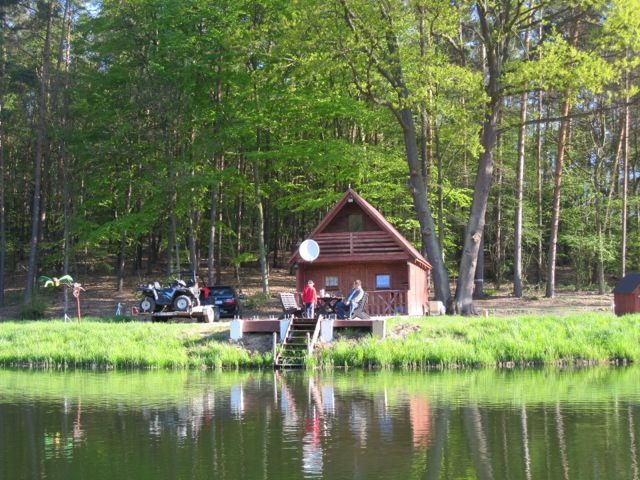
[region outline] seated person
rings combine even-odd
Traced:
[[[336,304],[336,310],[338,317],[342,319],[347,318],[351,318],[354,310],[357,308],[364,295],[364,291],[362,287],[360,279],[353,282],[353,288],[347,297]]]

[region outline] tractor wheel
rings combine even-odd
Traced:
[[[150,313],[154,311],[155,309],[155,300],[151,297],[144,297],[141,301],[139,305],[140,311],[144,313]]]
[[[183,312],[188,311],[191,306],[192,306],[192,302],[191,298],[186,295],[181,295],[177,297],[176,297],[173,303],[173,306],[176,311],[180,311]]]

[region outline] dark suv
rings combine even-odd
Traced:
[[[213,286],[211,287],[206,287],[201,289],[201,301],[203,305],[216,305],[219,309],[221,317],[228,317],[239,316],[241,311],[240,297],[232,286]]]

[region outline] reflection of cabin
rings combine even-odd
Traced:
[[[614,297],[615,315],[622,315],[630,313],[640,313],[640,273],[629,273],[618,282],[613,291]]]
[[[297,250],[289,261],[296,270],[296,290],[301,291],[308,280],[314,280],[316,290],[324,289],[328,293],[346,295],[350,290],[353,280],[360,279],[369,295],[367,310],[370,315],[384,315],[399,314],[420,315],[428,313],[429,277],[430,264],[375,208],[349,188],[344,196],[311,233],[308,238],[316,241],[320,248],[320,254],[314,262],[304,261]]]

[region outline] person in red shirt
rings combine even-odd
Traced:
[[[318,299],[316,290],[314,287],[314,282],[311,280],[309,280],[303,290],[302,297],[302,301],[304,305],[305,314],[305,318],[314,318],[315,305]]]

